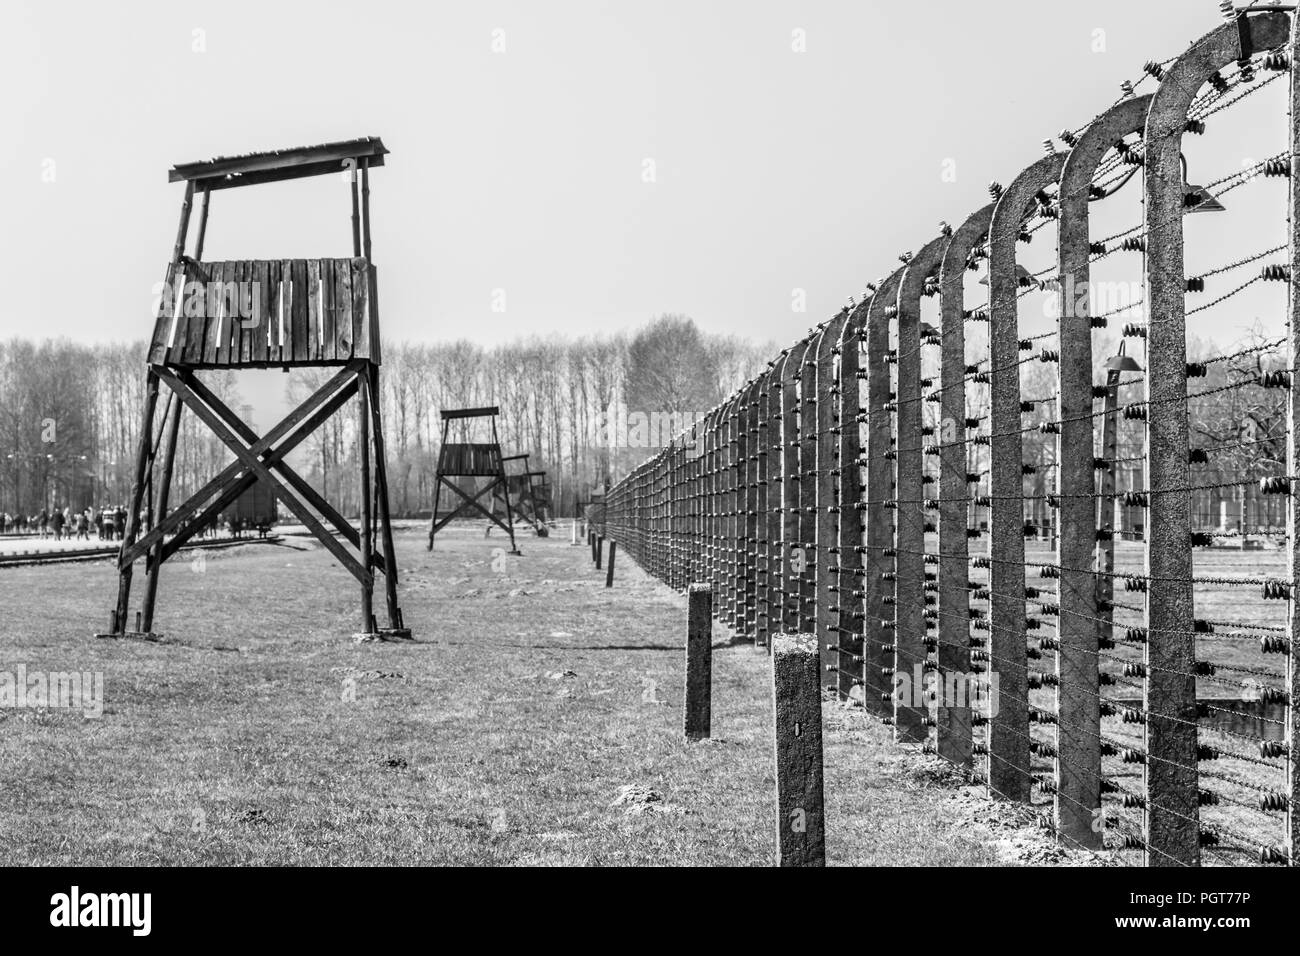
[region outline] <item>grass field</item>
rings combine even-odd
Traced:
[[[61,709],[0,709],[0,864],[771,864],[774,848],[770,668],[766,654],[715,630],[713,740],[688,744],[680,733],[685,600],[621,558],[615,589],[606,590],[584,547],[569,547],[567,536],[521,539],[523,557],[503,557],[478,526],[445,531],[432,554],[414,528],[397,538],[403,610],[417,643],[355,645],[358,591],[325,551],[305,542],[251,545],[165,566],[156,625],[168,644],[96,640],[117,589],[109,562],[0,570],[0,597],[7,612],[0,671],[102,671],[105,710],[98,720]],[[973,864],[1082,862],[1052,845],[1028,811],[989,803],[933,758],[891,743],[887,729],[838,703],[826,703],[828,859],[837,864]]]

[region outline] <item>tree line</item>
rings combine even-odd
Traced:
[[[546,471],[556,512],[566,514],[657,450],[677,426],[706,411],[762,368],[777,347],[704,332],[688,316],[664,315],[629,333],[579,337],[537,336],[488,347],[466,340],[435,343],[384,342],[379,396],[384,422],[391,506],[395,515],[419,516],[432,506],[443,410],[498,405],[497,432],[505,455],[529,453],[529,470]],[[147,342],[83,344],[62,340],[34,341],[16,338],[0,343],[0,513],[35,514],[42,508],[80,510],[128,503],[142,421]],[[355,399],[294,451],[289,462],[346,514],[357,513],[358,459]],[[185,499],[234,457],[192,414],[182,414],[173,478],[172,503]],[[243,404],[237,372],[199,371],[204,383],[237,412]],[[295,369],[287,376],[286,399],[295,404],[327,379],[331,368]],[[483,421],[462,435],[457,425],[448,440],[488,440]],[[155,435],[164,418],[165,397],[154,416]]]

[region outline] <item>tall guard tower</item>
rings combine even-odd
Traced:
[[[377,137],[183,164],[170,169],[169,181],[186,183],[179,225],[149,351],[143,421],[126,530],[119,557],[119,593],[106,636],[151,638],[160,566],[257,481],[263,482],[285,506],[357,580],[361,592],[361,636],[368,638],[409,638],[397,601],[397,572],[391,529],[379,392],[380,332],[369,217],[369,170],[383,164],[387,150]],[[212,192],[320,175],[342,176],[351,185],[351,258],[205,261],[204,242]],[[298,368],[333,367],[336,374],[271,430],[260,437],[198,378],[201,370]],[[287,455],[355,395],[357,402],[360,522],[357,529],[284,461]],[[169,493],[181,414],[187,408],[234,453],[235,460],[182,504],[169,511]],[[147,578],[141,609],[129,618],[133,565],[144,557]],[[376,570],[384,576],[388,627],[378,628],[372,606]],[[192,256],[186,253],[194,195],[202,198]],[[163,385],[168,391],[166,407],[156,432],[153,417]],[[149,529],[142,529],[142,508],[147,512]]]

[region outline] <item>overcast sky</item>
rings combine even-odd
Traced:
[[[386,336],[428,340],[465,336],[487,343],[519,335],[625,330],[667,311],[690,314],[707,330],[788,342],[935,234],[940,218],[955,224],[985,201],[988,180],[1010,181],[1062,126],[1078,127],[1115,100],[1121,79],[1139,77],[1143,60],[1170,58],[1220,22],[1213,0],[833,2],[758,0],[626,2],[244,2],[8,3],[0,40],[2,209],[3,333],[95,340],[145,337],[151,329],[150,298],[171,251],[182,187],[166,182],[169,165],[221,155],[379,134],[393,153],[372,178],[373,226]],[[214,196],[206,259],[350,255],[349,197],[340,176],[224,192]],[[1193,181],[1213,179],[1285,146],[1285,80],[1260,95],[1272,114],[1217,126],[1188,150]],[[1281,180],[1272,180],[1264,220],[1225,215],[1207,235],[1206,261],[1284,237]],[[1232,247],[1221,241],[1228,219],[1242,230]],[[1247,323],[1238,316],[1220,319],[1224,330]],[[1032,250],[1050,258],[1050,238]],[[1126,216],[1138,216],[1136,187]]]

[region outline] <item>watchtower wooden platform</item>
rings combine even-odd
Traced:
[[[107,636],[151,636],[160,565],[256,481],[265,482],[283,504],[357,580],[361,590],[361,633],[368,638],[409,638],[397,600],[397,572],[391,529],[379,390],[380,344],[376,273],[372,257],[369,208],[369,170],[382,165],[388,152],[379,138],[371,138],[183,164],[171,168],[168,181],[186,183],[179,225],[149,349],[145,405],[128,522],[119,558],[119,595]],[[344,175],[350,182],[352,257],[272,260],[205,260],[204,243],[212,192],[319,175]],[[206,370],[323,367],[337,367],[336,374],[267,434],[259,436],[203,384],[197,373]],[[284,461],[287,455],[354,396],[357,400],[360,521],[356,528]],[[170,482],[181,413],[187,407],[232,451],[236,460],[181,505],[169,511]],[[134,561],[144,557],[147,579],[144,598],[133,629],[127,628]],[[384,575],[388,626],[379,629],[372,608],[376,570]],[[186,254],[194,194],[202,197],[193,255]],[[154,418],[161,385],[168,386],[166,411],[155,435]],[[147,499],[147,529],[142,528],[142,509]]]
[[[441,411],[442,431],[436,477],[428,549],[432,551],[436,534],[457,517],[468,514],[480,514],[509,534],[512,554],[518,554],[509,499],[509,486],[496,427],[497,405]],[[440,514],[439,507],[443,488],[456,495],[454,508]],[[471,442],[477,421],[487,419],[488,441]],[[503,516],[497,514],[493,504],[497,496],[504,496],[507,502]],[[473,479],[476,487],[467,492],[456,480]]]

